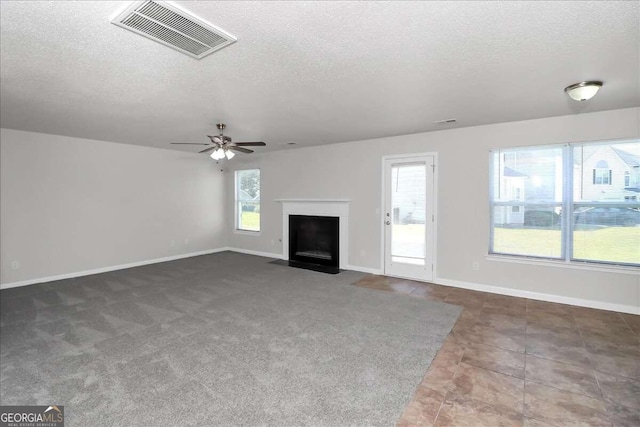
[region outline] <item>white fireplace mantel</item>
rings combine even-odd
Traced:
[[[348,243],[349,235],[348,230],[349,218],[349,199],[277,199],[274,201],[282,203],[283,209],[283,220],[282,224],[283,236],[282,241],[283,245],[283,259],[289,260],[289,215],[296,215],[330,216],[339,218],[339,268],[346,269],[348,265]]]

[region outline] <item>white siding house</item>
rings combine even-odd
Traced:
[[[640,157],[611,145],[582,146],[574,152],[574,201],[611,201],[638,200],[640,196]]]

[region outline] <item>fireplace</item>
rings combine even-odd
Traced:
[[[295,215],[289,215],[289,260],[295,262],[338,268],[339,264],[339,217],[325,216]]]
[[[349,250],[349,199],[275,199],[282,204],[282,258],[274,263],[310,269],[332,274],[336,274],[349,268],[348,258]],[[298,245],[298,238],[294,241],[290,237],[291,217],[313,218],[317,219],[328,218],[335,225],[337,219],[334,240],[338,250],[331,254],[332,265],[328,265],[326,249],[311,248],[311,250],[303,250],[299,247],[294,251],[290,251],[290,245]],[[307,258],[304,262],[296,260],[296,252],[303,252],[300,256],[312,255],[311,259]],[[315,238],[316,244],[323,239],[323,246],[328,246],[323,237]],[[317,236],[319,230],[314,230]]]

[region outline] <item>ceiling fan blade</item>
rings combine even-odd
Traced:
[[[169,144],[176,145],[210,145],[210,143],[171,143]]]
[[[213,135],[207,135],[207,136],[211,141],[212,143],[216,144],[220,144],[223,142],[220,136],[216,135],[212,136]]]
[[[252,153],[255,151],[248,149],[235,146],[229,146],[228,149],[244,153]]]
[[[233,143],[233,145],[238,146],[265,146],[267,145],[263,142],[235,142],[237,143]]]
[[[210,147],[198,152],[199,153],[204,153],[215,149],[218,148],[217,145],[213,145],[215,146]]]

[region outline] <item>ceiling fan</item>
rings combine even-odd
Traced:
[[[219,123],[215,126],[220,130],[220,134],[215,136],[207,135],[211,142],[209,143],[170,143],[174,145],[212,145],[198,153],[208,152],[214,150],[210,157],[216,160],[220,160],[226,157],[228,159],[232,159],[235,155],[234,151],[250,154],[255,151],[242,147],[253,146],[266,146],[265,142],[233,142],[230,137],[223,135],[223,132],[226,127],[225,123]]]

